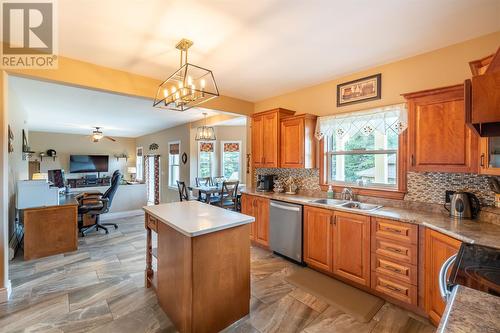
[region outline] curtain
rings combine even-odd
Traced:
[[[157,206],[160,202],[159,190],[160,188],[160,155],[148,155],[145,159],[145,174],[147,189],[148,197],[148,201],[153,198],[152,202]],[[152,198],[151,198],[149,194],[152,194]],[[152,172],[153,177],[150,176]]]
[[[214,147],[213,143],[209,142],[200,142],[199,146],[200,152],[214,152]]]
[[[319,141],[325,136],[329,136],[334,135],[339,138],[343,137],[347,135],[351,137],[359,133],[366,135],[370,135],[373,131],[377,131],[384,135],[389,131],[393,131],[397,134],[401,134],[408,126],[406,104],[403,103],[356,112],[320,117],[317,121],[315,135]]]
[[[239,152],[239,143],[224,143],[223,146],[224,152]]]

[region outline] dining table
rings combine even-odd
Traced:
[[[204,202],[209,203],[212,196],[215,196],[222,192],[222,183],[218,183],[220,184],[213,185],[209,185],[191,186],[188,189],[192,192],[194,196],[197,196],[198,200]],[[244,184],[239,184],[238,187],[238,194],[240,194],[241,189],[243,189],[247,186]],[[203,198],[203,193],[205,196],[205,198]]]

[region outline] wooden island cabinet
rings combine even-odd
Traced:
[[[146,258],[145,285],[154,289],[161,307],[175,326],[176,330],[182,333],[211,333],[220,331],[249,314],[250,302],[250,249],[249,230],[255,218],[196,201],[184,201],[144,207],[146,235]],[[153,247],[152,232],[157,233],[157,248]],[[157,262],[155,268],[153,257]]]

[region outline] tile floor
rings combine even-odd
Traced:
[[[156,332],[175,332],[175,328],[159,306],[154,293],[143,286],[145,259],[145,233],[142,216],[117,220],[120,229],[111,231],[109,235],[94,233],[79,239],[79,251],[26,262],[22,261],[22,252],[8,266],[13,290],[11,299],[8,303],[0,305],[0,332]],[[424,321],[387,302],[370,323],[359,323],[348,315],[284,281],[283,277],[294,269],[294,265],[259,248],[252,248],[252,287],[251,314],[224,332],[303,332],[307,333],[346,332],[434,332],[434,328]]]

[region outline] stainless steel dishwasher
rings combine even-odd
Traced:
[[[292,204],[274,200],[271,200],[270,205],[270,228],[269,232],[270,242],[270,247],[272,251],[281,255],[289,258],[301,264],[303,263],[302,256],[302,232],[303,228],[302,211],[302,205]]]

